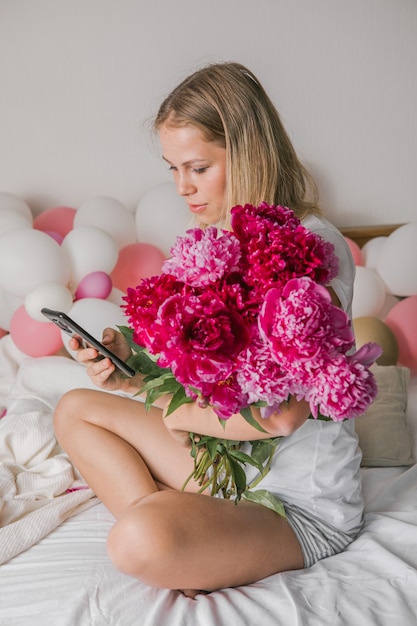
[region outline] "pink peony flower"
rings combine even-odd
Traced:
[[[237,270],[240,256],[240,248],[239,243],[234,234],[224,231],[219,237],[217,228],[211,226],[205,230],[197,228],[188,230],[184,237],[178,237],[171,251],[172,257],[163,263],[162,271],[167,274],[171,274],[184,283],[197,287],[211,284],[219,280],[226,274]]]
[[[351,348],[354,344],[354,338],[349,318],[343,311],[332,304],[329,292],[323,287],[316,284],[310,277],[289,280],[281,292],[275,288],[267,292],[259,317],[259,324],[261,335],[269,344],[273,356],[283,367],[287,368],[297,363],[304,363],[305,368],[311,368],[314,361],[322,355],[322,359],[327,359],[329,353],[345,351]]]
[[[240,354],[239,361],[239,366],[237,372],[237,380],[242,390],[247,396],[249,404],[255,403],[259,401],[265,402],[269,405],[275,405],[287,400],[290,393],[294,392],[293,385],[293,379],[288,374],[272,356],[269,346],[261,340],[258,334],[257,339],[251,341],[250,345]]]
[[[344,358],[344,354],[330,361],[323,367],[316,370],[311,382],[311,387],[306,395],[309,402],[313,417],[317,418],[319,409],[321,414],[329,417],[336,422],[361,415],[376,397],[377,389],[375,378],[371,371],[359,361],[351,358]]]

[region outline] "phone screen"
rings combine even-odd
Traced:
[[[64,332],[79,339],[84,347],[94,347],[99,353],[99,354],[110,359],[126,376],[131,377],[135,375],[135,371],[106,347],[66,314],[60,311],[56,311],[46,308],[41,309],[42,314],[59,327]]]

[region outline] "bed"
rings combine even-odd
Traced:
[[[220,626],[261,624],[267,626],[413,625],[417,622],[417,467],[413,462],[417,457],[417,377],[406,368],[394,365],[377,367],[381,404],[375,402],[372,415],[364,416],[370,424],[360,436],[364,451],[362,473],[365,504],[365,524],[360,536],[341,554],[319,562],[309,569],[277,574],[249,586],[227,589],[190,599],[175,591],[151,588],[115,570],[106,553],[106,537],[113,522],[112,516],[86,485],[56,443],[51,426],[51,419],[57,399],[70,387],[91,386],[83,368],[65,356],[29,357],[20,352],[7,335],[0,340],[0,411],[7,409],[0,427],[0,626]],[[373,237],[387,235],[394,227],[345,229],[344,234],[361,244]]]

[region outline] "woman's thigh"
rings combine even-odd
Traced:
[[[210,590],[252,583],[276,572],[302,568],[304,564],[300,546],[289,524],[285,519],[263,506],[243,501],[236,505],[231,501],[189,493],[170,492],[152,494],[126,512],[111,531],[109,539],[109,552],[116,566],[127,574],[135,576],[149,584],[165,588]]]
[[[193,469],[193,460],[190,454],[190,448],[179,445],[165,427],[161,409],[152,407],[147,413],[143,403],[130,398],[95,390],[78,389],[67,394],[60,401],[56,414],[56,427],[58,431],[67,430],[67,434],[75,440],[81,441],[81,434],[78,438],[74,430],[83,429],[84,425],[93,425],[113,434],[127,443],[138,452],[156,481],[172,489],[180,489]],[[186,490],[197,491],[198,485],[191,480]],[[113,458],[113,463],[120,463],[122,459]],[[90,435],[94,444],[94,430]]]

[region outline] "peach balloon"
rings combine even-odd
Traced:
[[[347,237],[345,237],[345,239],[348,245],[352,255],[354,262],[356,266],[360,266],[364,265],[364,263],[361,249],[357,243],[351,239]]]
[[[357,349],[369,342],[376,343],[381,346],[383,352],[376,362],[380,365],[397,365],[399,351],[398,344],[394,334],[388,326],[382,321],[375,317],[359,317],[352,320]]]
[[[135,243],[124,247],[120,250],[118,260],[111,274],[111,277],[114,287],[126,293],[128,287],[135,287],[140,283],[142,279],[156,275],[161,272],[162,265],[166,258],[161,250],[152,244],[146,243]]]
[[[48,209],[39,214],[33,221],[33,228],[46,232],[49,231],[65,237],[67,233],[71,231],[73,227],[74,219],[76,213],[76,209],[71,207],[61,206]]]
[[[51,355],[57,352],[63,345],[61,332],[55,324],[36,321],[28,314],[24,306],[21,306],[14,314],[11,320],[10,327],[10,334],[17,348],[29,356],[35,357]]]
[[[385,320],[386,325],[391,329],[395,336],[399,347],[399,363],[409,368],[413,373],[417,373],[417,295],[406,298],[398,302],[389,312]]]

